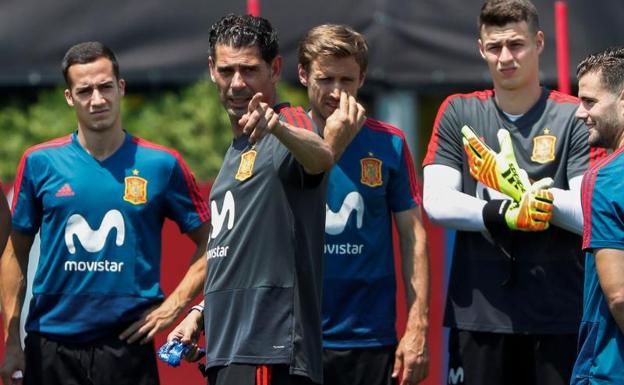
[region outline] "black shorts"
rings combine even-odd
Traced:
[[[397,383],[391,376],[394,364],[395,346],[387,347],[347,349],[342,350],[328,349],[324,349],[323,354],[323,365],[324,385],[389,385]]]
[[[84,344],[68,344],[55,341],[35,333],[28,333],[25,342],[25,362],[24,385],[159,385],[159,379],[153,343],[142,345],[137,343],[129,344],[120,340],[116,336]]]
[[[290,374],[288,365],[258,365],[232,364],[227,366],[222,366],[212,367],[207,370],[208,383],[212,385],[315,385],[308,377]]]
[[[569,385],[571,375],[576,356],[577,334],[527,335],[505,334],[466,331],[451,329],[449,337],[449,364],[447,384],[454,385]]]

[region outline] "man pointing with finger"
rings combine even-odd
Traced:
[[[282,68],[276,33],[268,21],[260,17],[228,15],[214,24],[210,33],[210,73],[230,120],[234,138],[211,190],[212,231],[208,247],[208,272],[202,311],[193,311],[168,337],[196,343],[197,332],[205,325],[208,377],[210,385],[301,384],[322,382],[320,309],[321,301],[323,237],[325,213],[326,173],[364,121],[364,111],[346,92],[341,95],[339,107],[324,132],[324,139],[319,136],[313,123],[302,109],[277,104],[276,85]]]
[[[544,48],[544,33],[540,30],[536,8],[527,0],[486,0],[482,6],[479,18],[479,53],[488,65],[494,89],[447,97],[439,109],[424,162],[424,208],[434,222],[457,230],[445,310],[444,325],[450,328],[448,384],[496,384],[537,384],[560,385],[569,383],[576,352],[577,333],[582,309],[583,271],[580,234],[583,224],[580,205],[580,186],[583,172],[588,168],[590,151],[587,142],[587,131],[574,117],[577,102],[576,98],[540,87],[539,58]],[[552,188],[545,191],[551,181],[542,178],[552,178]]]

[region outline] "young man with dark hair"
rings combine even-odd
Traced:
[[[427,377],[429,357],[427,345],[429,298],[429,263],[420,206],[421,200],[417,186],[412,158],[403,131],[386,123],[369,118],[330,173],[326,208],[325,261],[323,306],[324,384],[389,385],[402,378],[401,384],[415,384]],[[365,37],[348,26],[325,24],[311,29],[299,44],[299,80],[307,88],[310,105],[309,115],[322,132],[328,118],[338,109],[341,91],[356,96],[365,79],[368,59],[368,47]],[[392,230],[392,217],[396,221],[399,238],[406,299],[409,310],[405,333],[397,344],[396,328],[396,284]]]
[[[74,133],[30,148],[23,155],[16,175],[11,239],[2,259],[0,275],[2,310],[5,325],[6,347],[1,373],[5,384],[23,372],[24,384],[159,384],[152,337],[158,332],[169,326],[199,291],[205,276],[206,261],[204,257],[209,228],[209,211],[186,164],[177,152],[133,136],[122,128],[121,103],[126,83],[116,75],[114,54],[100,42],[87,42],[70,47],[63,60],[68,87],[65,91],[66,102],[75,110],[78,128]],[[165,218],[173,219],[196,245],[187,274],[166,300],[160,288],[161,232]],[[25,326],[27,334],[23,351],[20,336],[20,317],[24,299],[29,252],[37,231],[41,237],[40,258],[33,284],[33,296]]]
[[[268,21],[260,17],[229,15],[216,22],[210,32],[210,73],[231,121],[233,140],[211,192],[212,231],[208,247],[208,273],[203,306],[192,312],[168,337],[193,344],[203,323],[206,332],[208,378],[210,385],[295,384],[318,383],[322,381],[320,308],[321,304],[323,236],[325,212],[326,173],[359,129],[364,118],[364,111],[352,98],[343,93],[340,107],[321,138],[302,109],[277,104],[276,85],[281,72],[282,60],[278,53],[276,33]]]
[[[447,297],[444,325],[450,327],[448,384],[565,384],[569,382],[576,351],[576,340],[582,305],[583,269],[580,253],[582,221],[580,205],[580,186],[583,173],[589,165],[590,155],[585,126],[573,116],[578,103],[576,98],[540,87],[539,58],[544,48],[544,33],[540,30],[537,12],[533,4],[526,0],[487,0],[482,6],[479,21],[479,51],[488,66],[494,89],[449,96],[439,108],[424,163],[424,208],[434,222],[457,230]],[[505,184],[517,188],[518,195],[511,194],[501,187]],[[491,165],[496,173],[483,177]]]
[[[624,47],[617,47],[587,56],[577,67],[580,104],[576,113],[577,118],[585,122],[589,130],[589,145],[613,150],[612,154],[589,169],[583,178],[582,197],[583,213],[585,220],[583,236],[583,248],[585,252],[585,266],[584,311],[580,329],[579,350],[571,381],[571,385],[600,384],[620,384],[624,383],[624,295],[624,203],[622,171],[624,167],[623,151],[624,147]]]

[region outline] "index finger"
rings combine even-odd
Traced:
[[[345,91],[341,91],[340,96],[340,109],[342,112],[346,113],[348,112],[349,100],[348,95]]]
[[[140,320],[133,323],[129,326],[120,334],[118,338],[122,340],[126,340],[138,330],[142,324],[141,320]]]
[[[366,114],[365,116],[366,111],[364,107],[359,103],[356,104],[357,110],[357,123],[358,129],[361,128],[364,123],[366,119]]]
[[[249,103],[248,108],[248,112],[250,113],[254,111],[257,108],[261,101],[263,96],[263,94],[259,92],[257,92],[252,98]]]

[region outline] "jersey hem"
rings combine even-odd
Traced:
[[[373,348],[380,347],[393,346],[397,344],[396,338],[386,338],[382,339],[360,340],[348,340],[327,342],[323,341],[323,349],[332,349]]]
[[[524,334],[528,335],[549,334],[561,335],[562,334],[578,334],[579,324],[559,324],[550,326],[546,328],[531,328],[523,329],[497,326],[493,325],[488,325],[470,324],[460,323],[452,324],[445,322],[444,327],[461,330],[479,332],[485,332],[505,334]]]

